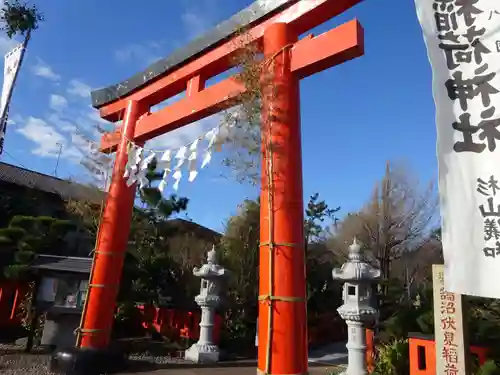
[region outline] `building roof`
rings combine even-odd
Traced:
[[[186,232],[191,232],[201,237],[209,239],[219,239],[222,235],[222,234],[209,228],[192,221],[179,218],[168,220],[168,223],[176,227],[180,230]]]
[[[61,179],[23,168],[6,163],[0,161],[0,181],[42,191],[48,193],[59,195],[64,199],[71,199],[86,200],[97,204],[101,203],[105,193],[95,188],[69,181]]]
[[[38,255],[35,260],[31,267],[37,269],[50,271],[69,272],[88,274],[90,274],[93,260],[93,258],[75,257],[56,256],[50,255]]]

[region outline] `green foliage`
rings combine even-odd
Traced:
[[[375,361],[375,368],[372,375],[405,375],[409,374],[409,347],[407,339],[398,339],[386,344],[382,344],[377,347],[377,357]]]
[[[175,230],[169,226],[168,221],[155,215],[151,212],[137,209],[134,213],[130,238],[131,242],[125,260],[121,287],[119,295],[119,301],[124,302],[128,300],[154,305],[158,305],[163,296],[168,296],[172,297],[177,295],[177,300],[181,299],[183,288],[178,282],[179,265],[173,260],[170,251],[169,238],[175,235]]]
[[[138,189],[139,198],[142,203],[146,204],[146,210],[156,215],[166,219],[175,214],[177,214],[187,209],[188,199],[184,197],[179,198],[173,194],[168,198],[164,198],[162,194],[156,186],[156,183],[162,180],[162,173],[156,172],[157,164],[157,160],[153,159],[148,166],[148,171],[146,176],[148,180],[148,184],[145,187]]]
[[[162,174],[156,172],[157,160],[153,159],[149,165],[147,174],[148,184],[144,187],[138,189],[138,197],[145,207],[140,209],[136,208],[133,215],[130,238],[132,246],[129,246],[125,261],[121,287],[118,300],[125,303],[130,300],[151,305],[159,305],[164,297],[170,297],[178,303],[187,297],[182,292],[186,290],[179,284],[184,281],[182,268],[173,258],[170,252],[170,245],[169,240],[176,235],[176,230],[167,223],[169,218],[186,210],[189,200],[184,197],[171,196],[166,199],[157,188],[157,184],[162,178]]]
[[[331,222],[336,223],[336,219],[335,214],[340,210],[340,206],[332,210],[324,200],[319,200],[319,193],[315,193],[310,198],[305,211],[304,229],[306,257],[306,269],[307,291],[309,318],[314,320],[315,316],[324,312],[328,312],[335,311],[339,304],[341,285],[332,279],[331,274],[333,268],[340,265],[337,258],[330,250],[327,245],[327,238],[330,233],[327,223]]]
[[[227,323],[223,337],[224,341],[233,348],[250,348],[254,346],[257,315],[259,249],[260,237],[260,200],[246,200],[240,205],[237,215],[232,216],[227,223],[221,243],[222,262],[231,272],[231,276],[228,281],[227,306],[225,317]]]
[[[39,26],[39,22],[44,20],[43,14],[39,12],[38,8],[34,5],[30,5],[26,2],[22,2],[18,0],[4,0],[2,9],[1,10],[0,20],[3,24],[2,30],[5,31],[6,35],[11,38],[17,34],[25,35],[33,30],[37,29]]]
[[[37,254],[58,254],[66,249],[66,245],[65,238],[68,233],[75,230],[75,226],[72,222],[45,216],[34,217],[30,216],[14,216],[11,220],[8,227],[0,229],[0,265],[3,271],[3,276],[7,278],[21,278],[25,276]]]
[[[477,375],[500,375],[500,368],[494,360],[489,360],[481,366],[479,370],[476,374]]]
[[[310,198],[305,211],[305,218],[304,229],[306,245],[312,242],[317,242],[324,239],[325,231],[328,232],[324,227],[324,223],[326,219],[332,220],[335,224],[338,219],[334,215],[340,210],[340,206],[332,210],[324,200],[319,200],[319,193],[315,193]]]

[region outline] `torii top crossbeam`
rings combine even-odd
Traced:
[[[196,121],[225,109],[234,103],[234,99],[245,90],[236,80],[229,78],[209,87],[204,86],[205,81],[231,68],[235,64],[232,58],[244,44],[252,42],[261,43],[266,28],[273,23],[284,22],[291,26],[298,35],[302,34],[350,8],[362,0],[259,0],[170,56],[153,64],[144,71],[120,83],[91,92],[92,105],[100,111],[101,117],[113,122],[120,120],[128,100],[135,100],[150,108],[186,90],[188,95],[181,100],[143,118],[137,123],[134,140],[138,142],[142,142]],[[354,20],[332,30],[315,38],[308,38],[295,46],[292,59],[292,70],[302,78],[316,73],[343,62],[362,55],[364,51],[363,32],[358,22]],[[107,152],[114,151],[119,139],[119,133],[103,135],[101,150]],[[232,37],[243,27],[247,30],[240,43]]]
[[[254,43],[270,63],[266,68],[272,79],[271,88],[279,93],[275,96],[262,95],[262,141],[265,146],[272,140],[279,150],[279,155],[266,148],[262,147],[262,186],[260,200],[259,327],[258,374],[299,375],[307,373],[307,328],[304,250],[302,171],[300,126],[300,79],[362,55],[364,50],[363,31],[356,19],[315,37],[311,35],[299,40],[299,36],[346,10],[362,0],[260,0],[171,56],[154,64],[143,72],[119,84],[92,92],[92,105],[100,110],[101,117],[113,122],[123,120],[120,130],[102,137],[101,149],[106,152],[117,151],[112,180],[101,219],[90,283],[77,345],[82,348],[101,350],[109,344],[111,327],[127,244],[136,186],[127,186],[123,177],[127,163],[127,147],[129,141],[141,143],[225,109],[234,104],[246,88],[232,76],[205,88],[207,80],[231,68],[239,49],[246,43]],[[185,90],[187,96],[154,113],[150,112],[151,107]],[[238,33],[244,27],[244,34]]]

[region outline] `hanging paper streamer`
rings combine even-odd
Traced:
[[[149,182],[147,178],[147,174],[153,161],[156,161],[156,169],[162,172],[162,178],[157,189],[163,193],[169,183],[167,179],[172,178],[173,181],[172,188],[177,191],[183,176],[183,169],[186,165],[187,169],[188,182],[193,182],[197,177],[199,173],[199,169],[205,168],[211,161],[213,156],[213,152],[220,152],[223,145],[231,141],[236,134],[237,127],[230,120],[229,123],[225,123],[208,131],[206,134],[196,139],[191,143],[175,150],[156,151],[148,150],[138,146],[131,142],[129,147],[128,160],[124,176],[127,180],[127,185],[130,186],[136,182],[142,187],[146,186]],[[198,161],[201,155],[201,164],[198,169]]]
[[[161,158],[158,162],[157,167],[158,168],[163,170],[163,174],[162,179],[158,187],[159,190],[162,194],[167,184],[167,180],[168,176],[171,171],[171,168],[172,154],[171,150],[166,150],[163,154]]]
[[[215,150],[218,152],[222,152],[222,146],[226,143],[229,138],[229,127],[227,124],[223,124],[225,125],[220,126],[217,133],[214,146],[215,146]]]
[[[148,185],[149,180],[147,178],[147,174],[149,171],[149,166],[155,158],[156,157],[155,153],[151,152],[147,157],[142,160],[141,165],[139,171],[137,175],[137,179],[141,188],[146,187],[144,186]]]
[[[208,139],[208,145],[204,153],[203,159],[202,161],[201,168],[203,168],[211,162],[214,145],[216,141],[217,138],[218,128],[215,128],[206,133],[205,138],[207,141]]]
[[[124,177],[128,179],[126,183],[129,187],[133,185],[138,179],[139,163],[140,165],[143,155],[143,148],[131,144],[129,150],[128,157],[128,161],[125,172]]]
[[[190,146],[189,151],[189,155],[188,159],[189,167],[188,165],[189,171],[189,176],[188,180],[189,182],[193,182],[196,177],[197,177],[198,173],[196,169],[197,154],[197,150],[199,141],[199,139],[196,139]]]

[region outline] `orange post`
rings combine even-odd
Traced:
[[[133,205],[135,197],[135,185],[128,187],[124,176],[128,155],[128,140],[133,139],[136,123],[142,113],[138,101],[129,101],[125,111],[121,139],[117,150],[110,188],[107,197],[101,220],[88,292],[87,296],[88,300],[85,307],[83,322],[80,333],[81,337],[80,347],[88,348],[103,349],[108,346],[116,305],[116,299],[120,282],[132,215]]]
[[[266,67],[263,75],[265,82],[271,76],[271,83],[263,85],[262,156],[261,209],[260,230],[260,264],[258,344],[258,374],[306,374],[308,370],[307,345],[306,291],[304,251],[301,143],[299,100],[299,79],[291,70],[291,48],[297,40],[297,35],[288,24],[276,23],[269,26],[264,32],[263,45]]]

